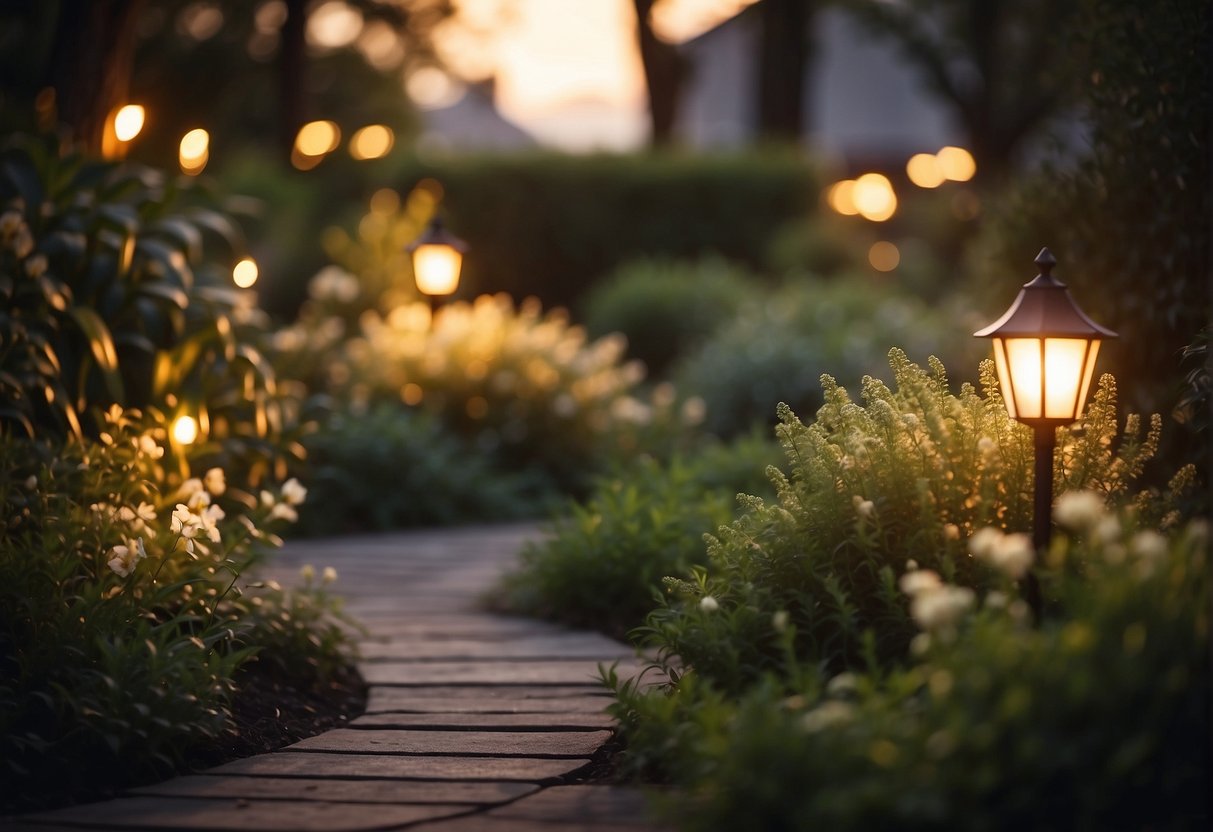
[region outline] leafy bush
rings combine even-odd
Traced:
[[[449,433],[429,414],[386,403],[363,413],[334,413],[320,430],[303,441],[307,451],[306,476],[313,499],[326,507],[324,512],[310,512],[301,517],[300,532],[315,535],[516,519],[533,513],[548,489],[544,483],[494,469],[488,460],[459,438]]]
[[[991,361],[982,362],[983,396],[966,383],[958,396],[950,393],[942,364],[932,358],[930,373],[913,364],[896,348],[889,355],[895,387],[865,376],[860,405],[828,376],[822,378],[826,401],[813,425],[804,426],[784,404],[778,434],[787,456],[790,472],[770,471],[778,500],[747,499],[745,513],[708,540],[708,566],[689,581],[668,581],[676,596],[651,614],[643,632],[647,646],[732,693],[745,687],[765,671],[787,665],[787,657],[771,639],[771,616],[783,612],[796,630],[795,656],[838,672],[874,660],[886,663],[904,657],[914,629],[896,580],[909,560],[942,574],[949,581],[978,590],[986,588],[984,573],[970,556],[974,532],[988,524],[1013,530],[1030,527],[1033,449],[1030,429],[1010,419],[998,394]],[[1133,484],[1156,449],[1162,420],[1155,416],[1143,438],[1139,418],[1129,415],[1122,434],[1118,429],[1113,378],[1103,376],[1080,429],[1058,431],[1054,493],[1091,488],[1113,502],[1133,502],[1143,522],[1175,522],[1169,513],[1176,494],[1191,482],[1190,467],[1176,476],[1171,495],[1133,494]]]
[[[714,445],[664,463],[646,457],[599,481],[585,502],[571,506],[571,514],[555,521],[546,540],[528,545],[522,552],[520,569],[506,579],[506,606],[514,611],[556,619],[576,626],[597,629],[620,638],[643,621],[666,575],[684,574],[702,554],[700,535],[730,519],[735,493],[764,491],[763,472],[778,454],[771,442],[753,437],[725,445]]]
[[[842,377],[858,377],[865,373],[879,374],[888,342],[906,343],[912,354],[927,355],[934,349],[967,365],[985,348],[970,337],[965,315],[936,310],[884,281],[853,279],[826,282],[797,280],[746,305],[734,321],[724,327],[676,367],[671,375],[678,390],[702,396],[706,405],[705,428],[723,437],[746,431],[756,423],[767,424],[781,400],[801,412],[815,410],[822,402],[818,378],[827,370]],[[941,333],[954,333],[952,338],[941,337]]]
[[[275,336],[278,361],[318,362],[313,374],[323,380],[328,391],[362,406],[375,402],[403,402],[431,414],[444,428],[472,443],[475,453],[487,455],[502,469],[531,473],[567,488],[581,487],[613,451],[637,449],[648,435],[672,430],[697,417],[694,407],[679,407],[673,396],[660,394],[646,402],[632,395],[644,374],[637,362],[622,363],[623,341],[618,335],[588,343],[583,328],[570,325],[562,309],[544,313],[535,300],[516,307],[506,296],[500,295],[444,305],[433,316],[425,303],[404,303],[383,314],[371,310],[360,316],[358,333],[343,342],[344,324],[333,316],[307,317]]]
[[[1007,576],[989,575],[995,588],[959,607],[947,638],[935,632],[907,668],[877,664],[831,677],[806,663],[784,677],[769,676],[734,700],[703,680],[688,674],[673,697],[623,686],[617,710],[634,763],[654,765],[688,791],[666,807],[681,828],[830,829],[1201,829],[1209,824],[1209,594],[1208,527],[1202,520],[1163,535],[1140,527],[1133,513],[1103,513],[1097,495],[1072,494],[1095,510],[1070,511],[1073,535],[1054,540],[1044,574],[1056,606],[1041,626],[1032,628]],[[777,619],[767,627],[770,642],[789,650],[796,628]],[[936,583],[935,592],[947,595],[958,588]]]
[[[166,774],[200,743],[218,743],[229,730],[229,702],[237,687],[237,672],[259,652],[296,676],[314,682],[344,662],[346,638],[333,619],[336,609],[331,600],[294,598],[276,588],[244,590],[239,582],[274,537],[270,529],[294,518],[306,492],[294,481],[255,496],[227,483],[223,470],[211,469],[204,478],[188,478],[184,460],[167,451],[167,420],[157,411],[122,410],[114,405],[101,420],[100,441],[70,438],[63,445],[0,435],[0,458],[7,476],[0,480],[0,498],[10,518],[0,545],[0,743],[5,763],[6,803],[58,794],[82,794]]]
[[[651,377],[663,377],[672,363],[733,318],[748,295],[755,290],[753,277],[719,259],[709,259],[696,262],[640,260],[622,266],[608,279],[596,285],[585,300],[585,323],[591,337],[602,337],[618,331],[627,339],[628,356],[643,361]]]

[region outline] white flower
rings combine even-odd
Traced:
[[[856,511],[859,516],[865,518],[871,518],[875,512],[875,508],[874,503],[870,500],[865,499],[855,494],[852,501]]]
[[[275,503],[271,509],[269,517],[273,520],[281,519],[290,522],[296,522],[298,519],[298,514],[295,509],[285,503]]]
[[[829,700],[801,716],[800,723],[802,730],[808,733],[814,733],[835,726],[844,724],[850,721],[854,712],[854,707],[845,701]]]
[[[209,505],[197,516],[199,529],[205,533],[209,540],[216,543],[220,542],[221,538],[220,532],[217,526],[218,521],[223,519],[226,515],[222,508],[217,505]]]
[[[1003,533],[998,529],[990,527],[984,527],[971,536],[969,540],[969,549],[971,554],[980,559],[986,559],[992,557],[994,552],[998,547],[1003,537]]]
[[[146,556],[142,538],[138,538],[125,544],[112,547],[107,564],[112,571],[121,577],[125,578],[133,571],[138,561]]]
[[[144,434],[139,436],[135,442],[137,448],[140,453],[152,459],[159,459],[163,457],[164,453],[164,449],[158,445],[151,436]]]
[[[911,615],[921,628],[929,632],[945,631],[954,627],[974,604],[976,597],[970,588],[943,585],[935,589],[916,594],[911,602]]]
[[[942,585],[939,574],[931,570],[915,570],[902,576],[899,582],[899,586],[902,592],[913,597],[925,592],[933,591],[939,589]]]
[[[1035,559],[1035,552],[1030,539],[1026,534],[1017,533],[1009,535],[1000,535],[993,548],[984,548],[978,557],[1006,576],[1016,580],[1022,578],[1031,567]]]
[[[717,611],[719,608],[719,603],[713,596],[707,595],[702,598],[699,604],[700,609],[705,612],[710,613]]]
[[[262,490],[260,493],[260,503],[263,508],[270,508],[274,506],[277,501],[273,493],[267,490]]]
[[[307,489],[299,483],[298,479],[292,477],[283,484],[281,489],[282,497],[286,504],[290,506],[297,506],[303,503],[306,499],[307,493]]]
[[[946,523],[943,528],[943,535],[945,540],[952,541],[959,540],[960,536],[960,529],[955,523]]]
[[[306,564],[300,568],[300,575],[303,580],[309,582],[314,581],[316,573],[315,568],[312,564]]]
[[[1103,516],[1105,507],[1103,498],[1091,491],[1072,491],[1061,495],[1055,503],[1053,515],[1056,522],[1071,531],[1078,532],[1086,531],[1094,527]]]
[[[1167,555],[1167,542],[1165,537],[1159,533],[1151,530],[1139,532],[1132,537],[1129,544],[1131,553],[1142,560],[1153,562],[1161,559]]]
[[[323,583],[327,584],[335,582],[338,577],[337,571],[332,566],[326,566],[322,573],[322,579]]]
[[[993,609],[1003,609],[1007,607],[1008,601],[1008,596],[1002,592],[996,590],[988,592],[984,600],[984,604],[986,608]]]
[[[213,467],[206,472],[203,482],[206,489],[211,495],[217,497],[222,495],[226,489],[226,484],[224,471],[221,468]]]

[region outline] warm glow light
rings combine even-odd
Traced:
[[[896,211],[897,199],[891,184],[886,176],[876,173],[867,173],[855,180],[852,196],[855,207],[860,215],[871,221],[880,222],[889,219]]]
[[[450,106],[459,101],[465,93],[464,87],[456,82],[450,75],[441,69],[431,66],[422,66],[408,75],[405,84],[406,91],[415,104],[426,109],[438,109]]]
[[[1051,419],[1074,421],[1080,418],[1092,378],[1100,341],[1080,338],[994,338],[994,355],[1002,393],[1011,416],[1018,419]]]
[[[936,188],[945,181],[945,177],[942,166],[937,156],[929,153],[919,153],[910,158],[906,168],[908,176],[912,183],[919,187],[930,189]]]
[[[114,115],[114,134],[116,139],[122,142],[128,142],[134,139],[142,130],[145,120],[145,110],[142,106],[134,104],[128,104],[119,108]]]
[[[233,282],[240,288],[250,288],[255,284],[258,278],[259,274],[258,266],[254,260],[250,258],[244,258],[237,263],[233,269]]]
[[[678,44],[699,36],[733,17],[758,0],[663,0],[655,5],[650,15],[652,25],[657,35],[664,40]]]
[[[391,149],[394,143],[394,133],[390,128],[379,124],[373,124],[364,127],[354,133],[350,141],[350,154],[356,160],[366,160],[379,158],[385,156]]]
[[[971,180],[976,172],[976,164],[972,155],[965,149],[953,146],[949,146],[941,149],[936,155],[943,176],[948,180],[961,182]]]
[[[197,440],[199,433],[199,425],[197,420],[191,416],[187,415],[181,415],[173,422],[171,430],[173,438],[179,445],[189,445],[193,443]]]
[[[858,214],[858,209],[855,205],[854,198],[855,180],[844,180],[836,183],[828,190],[827,200],[832,208],[837,212],[844,215],[853,215]]]
[[[361,12],[353,8],[340,0],[330,0],[314,8],[307,17],[307,39],[310,44],[323,48],[334,49],[345,47],[357,39],[362,30],[364,22]]]
[[[458,286],[461,268],[462,254],[452,246],[443,244],[425,244],[417,247],[413,253],[413,260],[416,283],[419,291],[427,295],[448,295],[454,292]]]
[[[197,128],[186,133],[182,138],[179,145],[179,164],[183,172],[192,175],[200,173],[206,165],[209,159],[209,134],[205,129]]]
[[[868,256],[870,265],[878,271],[887,272],[895,270],[900,262],[900,251],[894,243],[887,241],[878,241],[870,247]]]
[[[334,122],[326,120],[311,121],[301,127],[296,137],[295,148],[302,156],[313,157],[319,157],[331,152],[339,145],[341,136],[340,130]]]

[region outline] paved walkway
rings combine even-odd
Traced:
[[[21,827],[44,832],[55,829],[206,830],[365,830],[414,829],[429,832],[574,832],[653,832],[641,793],[631,788],[585,783],[595,755],[611,735],[612,721],[602,712],[609,699],[596,681],[598,663],[619,661],[621,675],[640,671],[629,649],[607,638],[532,620],[497,616],[477,611],[477,602],[535,532],[531,527],[503,526],[289,543],[273,560],[268,576],[293,585],[303,564],[334,567],[350,612],[367,626],[359,667],[370,688],[366,713],[349,724],[272,753],[227,763],[211,770],[138,789],[114,800],[26,816]]]

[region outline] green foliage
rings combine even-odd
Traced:
[[[693,408],[682,414],[673,396],[662,394],[644,402],[634,394],[644,373],[638,362],[622,362],[623,339],[616,335],[588,342],[583,328],[571,325],[562,309],[544,313],[533,299],[517,308],[504,294],[444,305],[433,316],[425,303],[402,303],[383,313],[372,310],[358,316],[358,331],[346,339],[347,325],[330,303],[307,307],[299,323],[275,335],[275,362],[303,369],[329,393],[361,407],[374,403],[402,401],[433,416],[447,431],[468,441],[476,453],[488,456],[500,469],[516,471],[570,490],[584,486],[589,476],[614,453],[633,451],[654,437],[671,433],[696,415]],[[357,280],[346,272],[340,282],[357,286]]]
[[[228,485],[221,469],[211,469],[203,479],[185,478],[165,451],[167,423],[162,414],[112,408],[101,419],[100,441],[69,438],[64,444],[0,436],[0,498],[9,518],[0,546],[0,754],[5,763],[5,805],[55,794],[88,794],[170,772],[194,746],[218,743],[230,728],[228,704],[237,687],[237,671],[259,652],[313,682],[342,663],[346,639],[331,617],[338,611],[330,598],[303,599],[276,591],[244,590],[238,582],[275,538],[270,528],[294,517],[305,492],[291,481],[278,494],[265,489],[258,497]]]
[[[671,376],[680,391],[701,396],[706,404],[705,428],[723,437],[745,431],[757,423],[767,423],[781,400],[800,412],[813,411],[823,403],[818,378],[827,371],[844,378],[880,373],[889,342],[905,343],[912,354],[923,355],[938,352],[967,366],[975,361],[983,347],[966,334],[973,330],[955,321],[966,319],[963,314],[932,308],[887,280],[855,278],[825,282],[809,280],[791,282],[771,294],[763,293],[744,306],[735,319],[677,365]]]
[[[1076,49],[1089,53],[1084,95],[1091,131],[1090,153],[1075,166],[1049,166],[1006,196],[972,252],[968,273],[976,278],[973,291],[989,296],[987,312],[991,320],[1009,304],[1017,287],[1032,276],[1030,258],[1047,244],[1061,261],[1057,271],[1092,317],[1120,333],[1120,340],[1108,344],[1100,359],[1121,381],[1134,409],[1169,413],[1176,404],[1182,376],[1180,352],[1210,320],[1210,229],[1213,225],[1210,179],[1210,60],[1211,10],[1203,0],[1175,0],[1146,4],[1126,0],[1083,0],[1073,38]],[[1163,450],[1168,460],[1192,459],[1188,449],[1177,442],[1173,451]]]
[[[1028,529],[1031,517],[1033,448],[1030,430],[1007,416],[989,360],[982,365],[983,396],[967,383],[953,396],[941,363],[932,358],[930,373],[911,363],[898,348],[889,353],[894,386],[865,376],[860,405],[829,377],[822,377],[826,401],[813,424],[806,426],[783,404],[777,432],[786,452],[789,471],[770,470],[778,498],[771,503],[755,498],[745,500],[745,513],[708,539],[709,566],[689,581],[669,580],[674,597],[651,614],[642,634],[647,645],[728,691],[739,691],[767,670],[787,667],[787,657],[771,639],[771,619],[777,612],[787,614],[796,632],[795,655],[838,672],[874,660],[893,662],[904,656],[914,630],[896,582],[910,560],[941,574],[949,581],[979,590],[985,587],[984,573],[970,556],[972,535],[983,526]],[[1144,437],[1137,417],[1127,417],[1123,433],[1118,428],[1115,383],[1104,375],[1080,429],[1059,431],[1054,478],[1056,493],[1087,488],[1116,503],[1133,502],[1143,522],[1175,522],[1169,514],[1176,496],[1191,480],[1190,469],[1177,476],[1171,495],[1134,494],[1134,484],[1157,447],[1161,421],[1156,415]]]
[[[544,483],[496,470],[465,441],[446,431],[431,415],[385,403],[362,413],[336,413],[304,442],[307,451],[306,476],[313,501],[326,507],[325,511],[305,513],[298,528],[302,533],[317,535],[518,519],[534,511],[546,489]]]
[[[585,301],[585,323],[591,337],[602,337],[618,331],[627,339],[628,356],[643,361],[651,377],[664,377],[670,365],[734,317],[738,309],[754,289],[755,278],[719,259],[709,259],[696,262],[641,260],[625,264],[609,278],[593,287]]]
[[[547,305],[577,306],[578,299],[596,280],[622,264],[643,257],[692,258],[709,253],[757,266],[762,260],[771,230],[810,211],[817,188],[816,174],[800,155],[761,154],[711,157],[669,154],[581,157],[549,154],[465,157],[456,160],[410,163],[401,167],[396,181],[412,184],[426,176],[442,183],[449,226],[472,245],[464,263],[467,293],[506,291],[518,299],[535,294]]]
[[[642,622],[661,590],[661,579],[668,574],[684,574],[702,555],[701,535],[731,518],[734,494],[765,490],[763,471],[779,454],[771,442],[753,436],[727,445],[717,443],[664,463],[642,457],[613,475],[600,478],[584,503],[571,505],[571,514],[556,521],[544,541],[528,545],[522,552],[520,569],[505,580],[506,606],[514,611],[555,619],[575,626],[592,628],[619,637]]]
[[[965,614],[950,638],[933,638],[907,667],[874,666],[834,676],[807,664],[789,676],[769,676],[734,698],[693,674],[683,677],[672,694],[620,685],[617,706],[633,764],[653,766],[684,789],[665,806],[680,828],[990,830],[1047,829],[1206,829],[1210,718],[1208,527],[1202,521],[1174,530],[1168,537],[1137,528],[1135,516],[1095,513],[1079,533],[1055,540],[1044,574],[1057,607],[1039,627],[1029,626],[1009,584],[987,593],[975,613]],[[786,648],[796,632],[768,625],[769,641]]]
[[[240,456],[246,469],[280,456],[292,428],[271,366],[252,344],[263,324],[251,295],[230,287],[231,265],[243,255],[243,237],[228,216],[210,207],[214,200],[151,169],[95,162],[73,153],[62,154],[54,142],[18,139],[0,155],[0,417],[8,428],[39,436],[96,433],[89,414],[113,404],[187,411],[207,426],[216,451],[224,442],[225,464]]]

